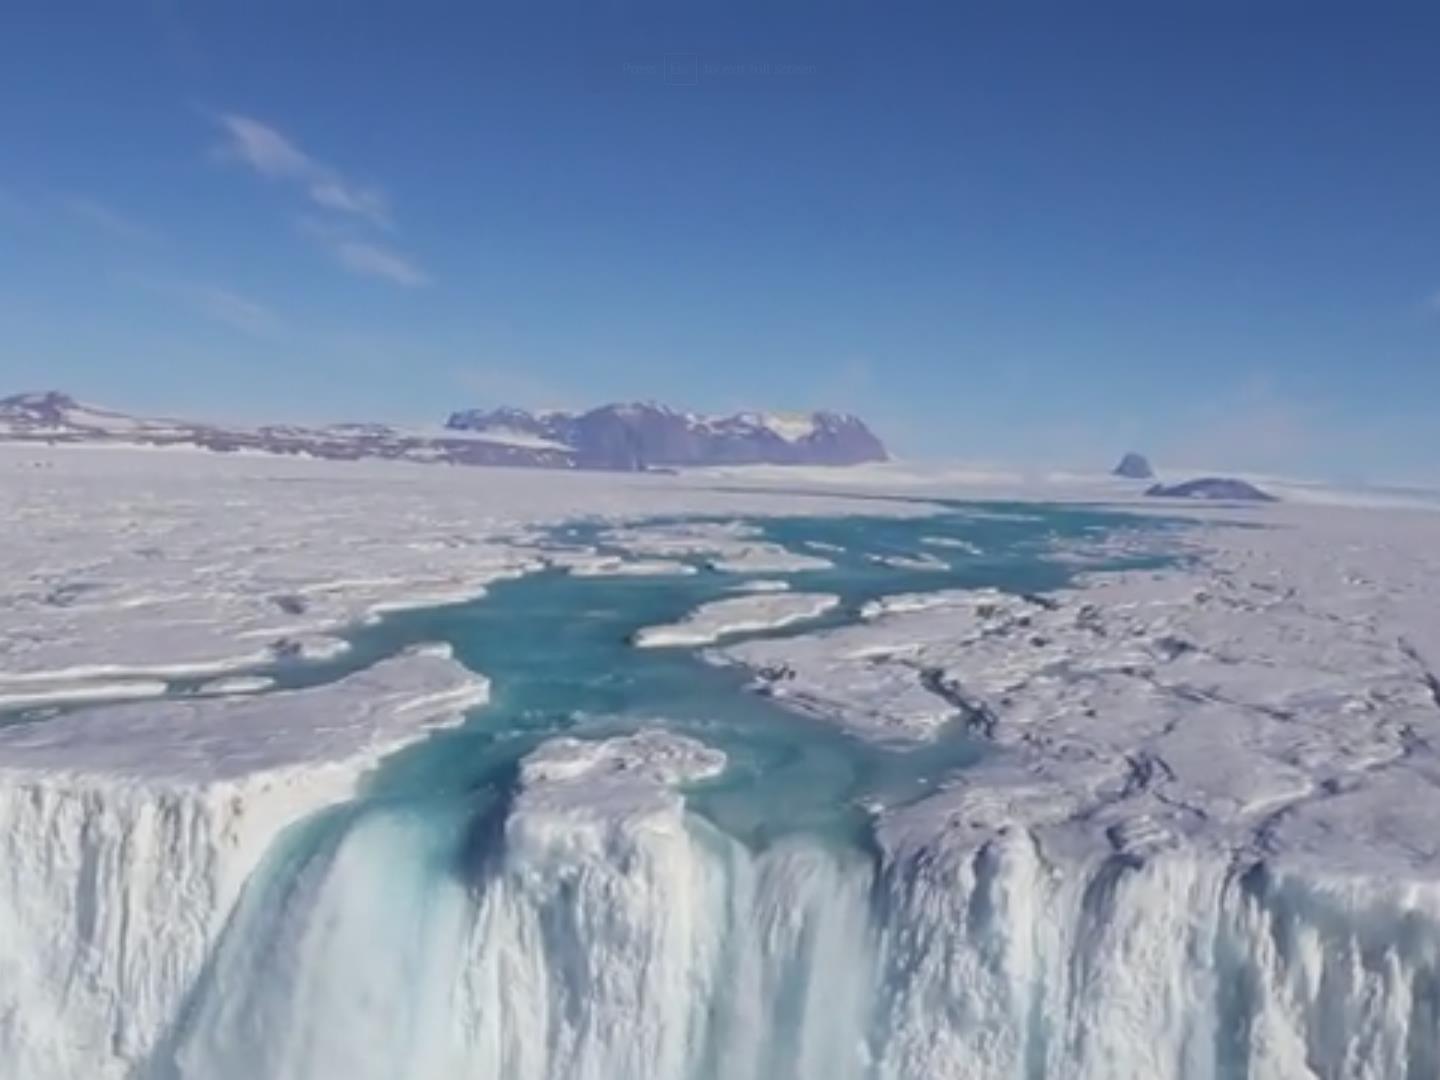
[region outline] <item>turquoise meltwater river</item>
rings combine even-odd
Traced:
[[[958,729],[932,747],[903,749],[869,743],[745,690],[745,673],[709,664],[692,648],[639,649],[630,644],[636,630],[678,620],[703,603],[731,595],[749,579],[783,580],[795,591],[835,594],[843,601],[835,612],[774,634],[805,633],[854,621],[862,605],[883,596],[951,589],[994,588],[1017,593],[1039,593],[1068,583],[1074,568],[1053,557],[1067,542],[1092,541],[1118,528],[1163,527],[1160,523],[1100,511],[997,504],[915,519],[870,517],[758,520],[765,538],[797,552],[824,556],[834,568],[800,573],[739,575],[708,572],[647,577],[578,577],[552,570],[497,584],[478,602],[393,616],[353,637],[351,651],[334,664],[281,671],[281,685],[325,680],[421,642],[448,642],[458,660],[492,680],[492,700],[465,724],[393,759],[374,780],[371,796],[379,801],[469,799],[506,786],[518,758],[551,735],[593,738],[658,726],[694,737],[728,754],[726,776],[690,792],[690,806],[732,834],[758,844],[785,831],[857,824],[855,803],[868,795],[884,795],[887,803],[971,759],[977,750]],[[582,525],[555,531],[556,549],[594,544],[598,528]],[[1113,569],[1160,565],[1154,556],[1124,556],[1104,564]],[[879,559],[937,559],[930,570],[900,568]]]

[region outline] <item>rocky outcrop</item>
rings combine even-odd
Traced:
[[[1147,458],[1140,454],[1132,451],[1125,454],[1117,465],[1112,471],[1113,475],[1129,479],[1144,480],[1154,479],[1155,474]]]
[[[1156,484],[1146,490],[1145,495],[1157,497],[1248,502],[1278,502],[1277,498],[1242,480],[1232,478],[1204,477],[1172,485]]]

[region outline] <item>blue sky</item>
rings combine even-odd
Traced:
[[[0,390],[57,387],[118,407],[229,418],[436,420],[454,407],[500,403],[573,405],[640,396],[703,409],[836,407],[863,413],[907,456],[1095,466],[1135,445],[1166,461],[1347,478],[1440,478],[1440,7],[1303,3],[919,5],[802,7],[343,3],[19,2],[7,3],[0,39]]]

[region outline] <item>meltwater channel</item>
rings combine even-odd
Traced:
[[[182,1012],[147,1066],[146,1080],[922,1080],[934,1078],[1244,1078],[1421,1076],[1358,1062],[1337,1033],[1327,1061],[1326,1024],[1352,1024],[1410,1039],[1413,1015],[1377,1016],[1358,982],[1296,1005],[1289,984],[1305,955],[1271,957],[1268,903],[1305,904],[1195,856],[1144,866],[1049,866],[1023,830],[974,850],[879,851],[863,807],[875,796],[891,807],[919,797],[982,751],[957,729],[919,750],[868,744],[747,690],[743,673],[709,665],[689,649],[635,649],[630,638],[640,627],[670,622],[741,583],[735,574],[581,578],[548,572],[497,585],[477,603],[395,616],[357,634],[343,662],[279,672],[291,686],[331,677],[418,642],[442,641],[493,683],[493,699],[462,727],[436,735],[385,763],[363,798],[288,830],[255,873]],[[767,536],[796,550],[822,543],[835,568],[788,576],[797,589],[838,593],[845,603],[820,624],[853,620],[864,601],[894,593],[977,586],[1032,593],[1065,584],[1071,571],[1052,555],[1057,541],[1092,540],[1138,521],[1087,509],[977,508],[919,521],[863,518],[759,521]],[[655,742],[672,783],[565,782],[578,748],[636,757],[639,780],[653,779]],[[942,554],[951,565],[924,571],[877,564],[872,555]],[[595,531],[581,525],[555,531],[557,546],[593,543]],[[970,551],[921,546],[922,536],[966,540]],[[1426,1047],[1401,1047],[1390,1060],[1426,1064]],[[1156,561],[1116,556],[1113,567]]]

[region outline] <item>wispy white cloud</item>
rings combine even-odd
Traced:
[[[408,257],[392,250],[365,241],[343,240],[334,245],[333,252],[342,266],[353,273],[387,280],[406,287],[418,287],[428,283],[428,276]]]
[[[233,290],[222,287],[201,285],[188,287],[189,298],[199,311],[213,319],[253,336],[269,337],[279,330],[281,324],[277,315],[267,306]]]
[[[212,284],[188,282],[142,275],[126,274],[125,279],[148,291],[172,298],[199,315],[253,337],[272,338],[283,329],[283,322],[275,311],[265,304],[231,288]]]
[[[409,288],[416,288],[429,283],[429,276],[412,257],[387,245],[373,242],[363,230],[311,217],[302,217],[297,224],[298,231],[324,248],[341,267],[354,274],[378,279]]]
[[[387,234],[395,232],[387,198],[379,189],[352,182],[331,166],[314,157],[275,128],[253,118],[230,112],[213,117],[224,138],[217,151],[222,158],[240,163],[265,179],[293,184],[300,188],[313,206],[328,214],[315,213],[300,220],[299,231],[319,244],[345,271],[407,288],[416,288],[429,284],[430,276],[412,256],[375,239],[377,230]]]
[[[298,184],[313,204],[324,209],[356,217],[385,230],[391,227],[388,202],[383,192],[373,187],[352,182],[335,169],[312,156],[275,128],[253,118],[227,112],[214,117],[224,139],[216,151],[223,159],[240,162],[264,178]]]
[[[1438,289],[1427,298],[1424,306],[1433,312],[1440,312],[1440,289]]]
[[[92,198],[83,196],[66,196],[61,200],[65,211],[77,219],[117,239],[130,243],[150,244],[158,241],[159,235],[155,230],[112,208]]]

